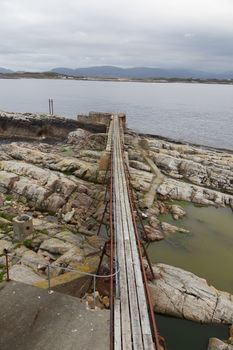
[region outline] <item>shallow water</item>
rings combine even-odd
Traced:
[[[190,233],[178,233],[171,235],[165,240],[150,245],[149,252],[152,262],[156,263],[160,262],[183,268],[196,274],[201,277],[206,278],[208,282],[218,288],[229,292],[233,294],[233,276],[232,271],[233,253],[233,217],[231,209],[227,208],[203,207],[196,207],[192,204],[185,202],[179,202],[185,209],[187,213],[185,218],[175,222],[170,215],[165,215],[161,216],[161,220],[172,223],[176,225],[190,230]],[[161,334],[166,338],[168,350],[206,350],[209,338],[214,336],[223,339],[228,338],[228,326],[206,325],[202,325],[192,322],[184,320],[179,320],[171,317],[157,316],[158,326]]]
[[[233,294],[233,276],[231,267],[233,262],[233,214],[231,208],[197,207],[189,203],[182,203],[188,215],[182,220],[174,221],[170,215],[160,218],[163,220],[184,228],[190,230],[190,233],[178,233],[171,235],[165,240],[152,244],[149,249],[150,256],[153,262],[161,262],[183,268],[192,272],[199,276],[207,279],[209,283],[220,289],[225,290]]]
[[[209,338],[213,337],[217,337],[223,340],[228,338],[228,327],[220,325],[203,325],[193,322],[175,318],[162,316],[157,316],[156,318],[160,334],[165,338],[168,350],[207,350]]]

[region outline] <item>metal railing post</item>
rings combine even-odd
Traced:
[[[50,279],[51,275],[50,270],[50,264],[48,264],[48,293],[51,294],[51,283]]]
[[[93,286],[94,292],[94,310],[96,306],[96,275],[94,275],[93,283],[94,287]]]
[[[6,269],[7,277],[6,281],[10,281],[9,274],[9,266],[8,253],[7,249],[4,249],[5,258],[6,264]]]

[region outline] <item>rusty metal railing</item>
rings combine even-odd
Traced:
[[[48,292],[49,294],[53,293],[52,289],[51,288],[51,271],[54,269],[61,269],[68,272],[75,272],[80,274],[80,275],[92,277],[93,279],[93,288],[94,302],[94,306],[95,306],[96,284],[96,280],[99,278],[107,279],[111,279],[117,275],[119,274],[120,269],[111,274],[103,275],[96,274],[82,271],[82,270],[77,269],[70,267],[65,267],[58,265],[54,264],[50,264],[49,262],[47,263],[43,263],[44,269],[48,268],[47,269],[48,285]],[[15,255],[10,253],[5,249],[4,248],[4,253],[6,264],[6,274],[7,276],[6,281],[11,281],[10,274],[9,257],[15,257]],[[37,270],[41,269],[41,263],[39,263],[35,262],[35,260],[27,258],[23,258],[25,262],[31,263],[33,265],[37,266]],[[19,260],[20,262],[20,257]]]

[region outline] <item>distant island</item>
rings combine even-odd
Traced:
[[[198,83],[233,84],[233,72],[227,72],[217,73],[183,69],[166,69],[142,67],[128,68],[123,68],[112,66],[95,66],[97,67],[80,68],[74,69],[62,67],[55,68],[49,71],[41,72],[35,72],[19,71],[15,72],[9,69],[3,68],[0,67],[0,79],[18,79],[22,78],[45,79],[63,79],[104,81],[149,82],[175,82]]]

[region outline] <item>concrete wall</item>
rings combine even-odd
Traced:
[[[78,119],[79,122],[88,123],[102,124],[108,126],[109,126],[111,118],[112,113],[93,112],[92,112],[90,112],[89,115],[78,115],[77,119]]]
[[[12,139],[16,138],[23,139],[37,139],[44,138],[50,140],[63,140],[67,138],[68,133],[77,129],[82,128],[91,132],[98,133],[106,133],[106,125],[97,124],[93,124],[89,121],[88,123],[81,123],[76,120],[72,119],[49,117],[45,118],[41,117],[33,118],[33,116],[22,118],[16,118],[15,115],[9,116],[0,116],[0,138],[8,138]]]
[[[90,112],[89,115],[78,115],[77,120],[79,121],[77,122],[87,123],[100,124],[105,125],[109,128],[111,117],[114,113],[106,112],[108,113],[100,112]],[[122,125],[125,129],[126,123],[126,115],[123,113],[117,113],[117,115],[121,118],[122,122]]]

